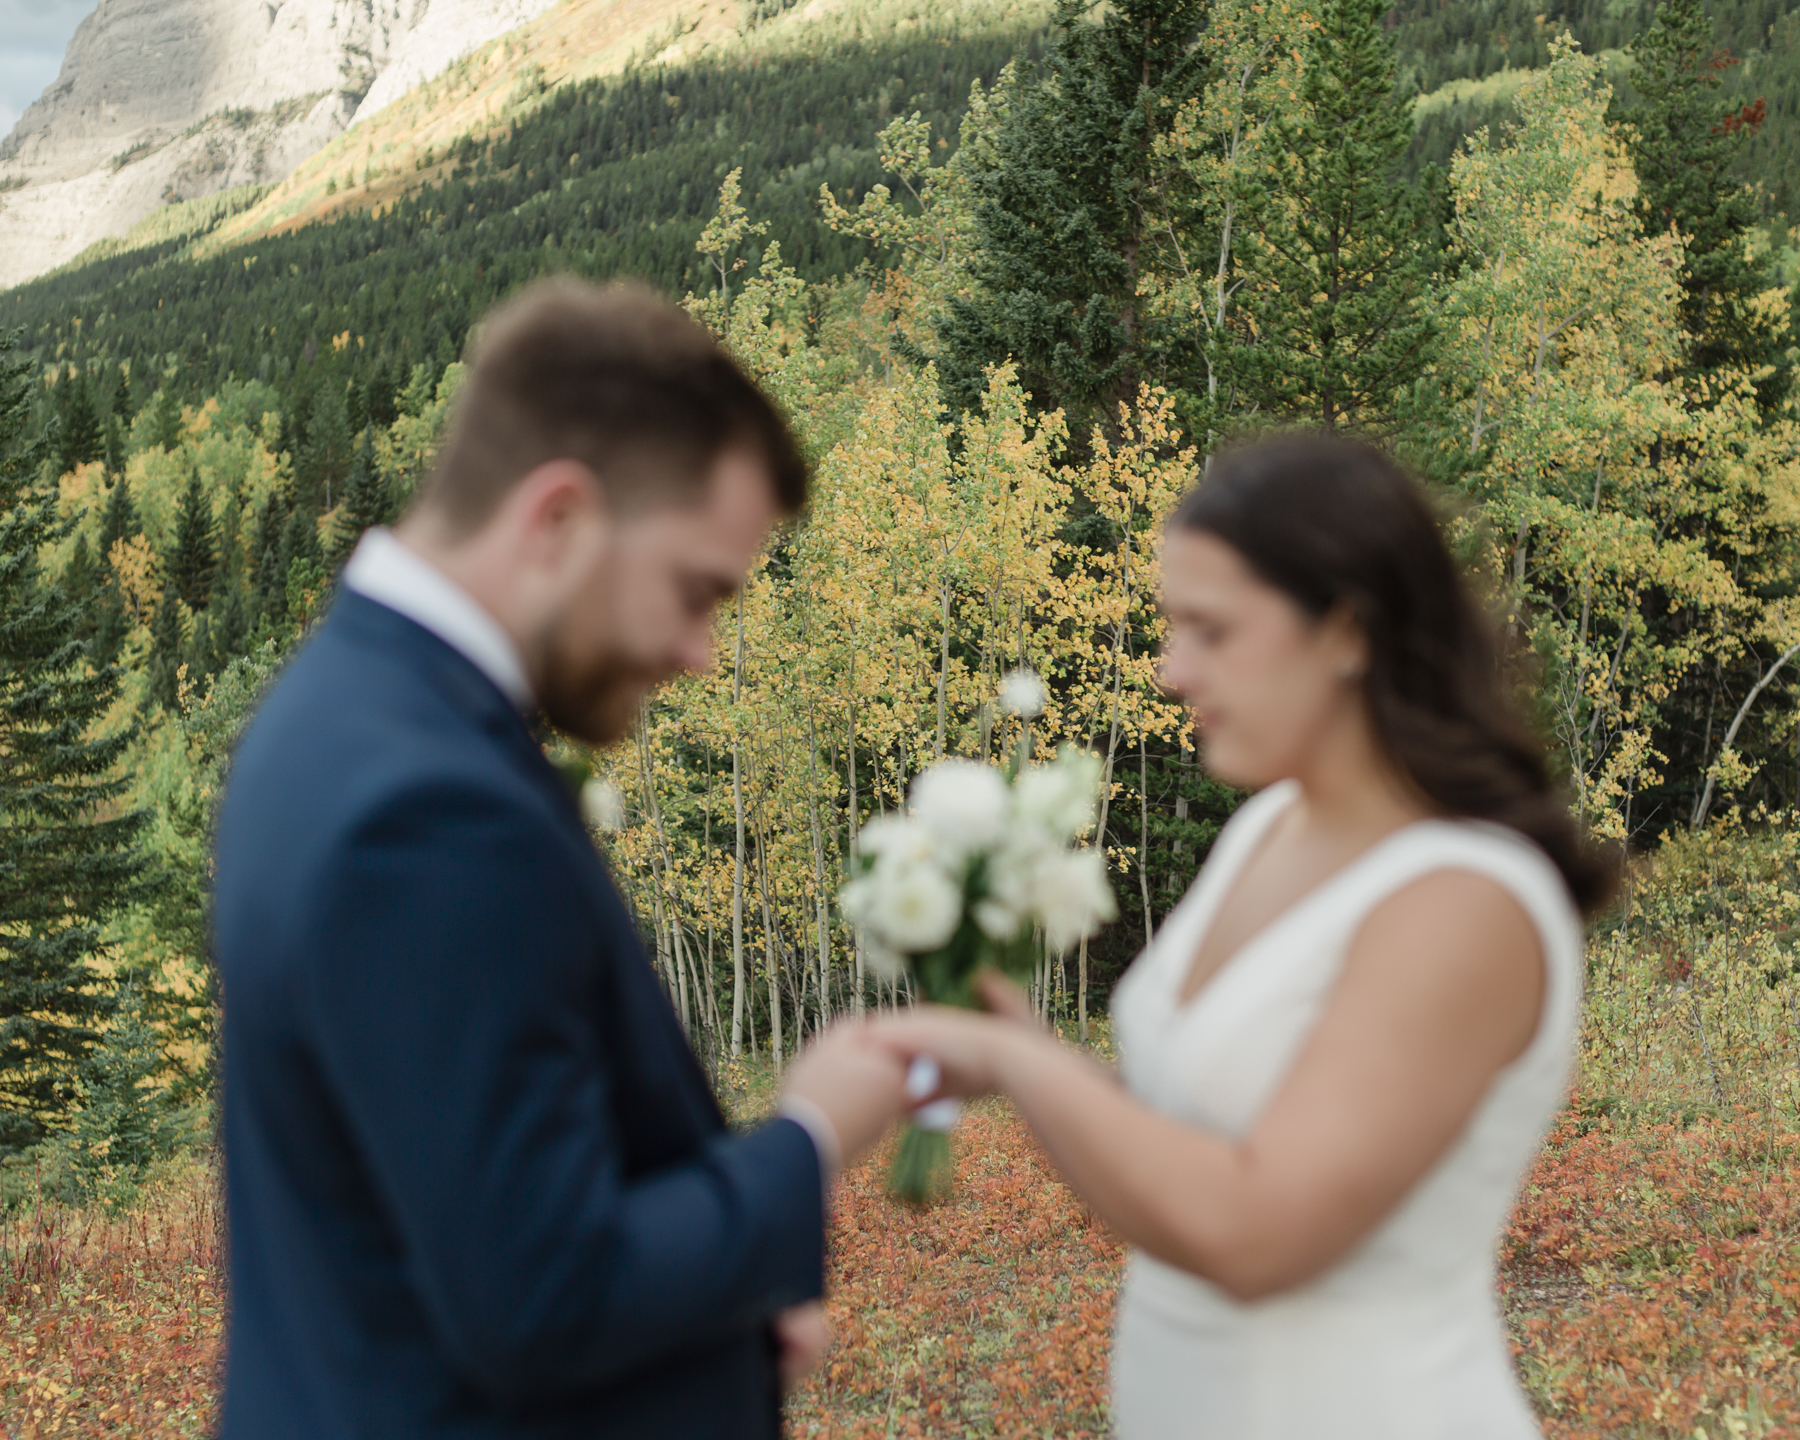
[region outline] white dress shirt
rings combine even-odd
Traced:
[[[365,532],[343,572],[343,584],[350,590],[399,613],[440,638],[482,672],[521,712],[532,709],[536,701],[516,645],[494,617],[460,586],[397,539],[389,529],[377,527]]]
[[[388,528],[376,527],[364,533],[342,574],[343,586],[416,622],[466,658],[522,711],[532,710],[536,701],[516,645],[494,617],[461,587],[397,539]],[[821,1108],[804,1098],[788,1096],[779,1104],[778,1113],[800,1125],[813,1141],[827,1185],[841,1168],[842,1148],[834,1124]]]

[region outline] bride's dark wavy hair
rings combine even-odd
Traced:
[[[1326,434],[1300,433],[1268,437],[1216,457],[1205,480],[1179,503],[1170,525],[1210,533],[1233,548],[1259,576],[1317,620],[1340,608],[1362,626],[1370,651],[1364,692],[1375,732],[1388,757],[1441,814],[1495,821],[1529,837],[1554,861],[1579,909],[1589,914],[1606,904],[1615,869],[1584,835],[1547,774],[1543,749],[1516,712],[1501,679],[1499,636],[1457,568],[1424,491],[1394,460],[1369,445]]]

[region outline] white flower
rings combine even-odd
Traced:
[[[999,692],[999,705],[1003,711],[1026,718],[1036,717],[1043,712],[1046,698],[1045,686],[1035,673],[1026,669],[1019,669],[1004,675]]]
[[[977,925],[989,939],[1003,944],[1016,939],[1023,921],[1016,910],[994,899],[984,899],[975,905],[972,912]]]
[[[615,832],[623,826],[625,817],[623,799],[615,784],[601,777],[591,777],[583,783],[579,795],[580,808],[587,825],[604,832]]]
[[[839,905],[846,919],[855,927],[866,927],[871,921],[878,885],[872,874],[865,874],[845,884],[839,893]]]
[[[934,849],[931,837],[918,822],[906,815],[884,815],[871,820],[861,827],[857,839],[859,852],[880,862],[913,863],[930,859]]]
[[[1034,909],[1052,949],[1060,951],[1097,932],[1101,926],[1116,916],[1116,904],[1106,874],[1104,855],[1094,848],[1061,852],[1045,861],[1034,875]]]
[[[1051,765],[1027,769],[1016,782],[1016,808],[1021,818],[1041,824],[1053,834],[1065,840],[1074,838],[1093,825],[1097,791],[1101,768],[1097,756],[1067,748]]]
[[[1034,877],[1040,866],[1060,849],[1058,843],[1041,825],[1034,823],[1017,823],[1009,833],[1004,844],[991,855],[987,876],[987,890],[990,901],[1020,916],[1029,916],[1034,910]]]
[[[901,978],[905,971],[905,963],[903,957],[872,939],[864,935],[862,946],[865,964],[881,981],[891,983]]]
[[[869,923],[882,943],[905,954],[920,954],[939,949],[955,932],[962,919],[962,888],[938,865],[926,863],[877,870],[876,888],[869,910]]]
[[[1003,776],[996,768],[964,759],[948,759],[934,764],[914,781],[911,792],[911,812],[950,854],[964,855],[988,849],[1004,839],[1008,823],[1009,789]]]

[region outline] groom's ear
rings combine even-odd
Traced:
[[[514,486],[502,502],[499,513],[511,517],[529,554],[538,560],[550,560],[597,530],[603,534],[611,528],[615,517],[608,495],[591,470],[578,460],[559,458],[539,465]]]

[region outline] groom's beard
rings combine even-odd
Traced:
[[[545,719],[558,730],[597,747],[620,742],[630,731],[644,699],[663,677],[621,666],[608,658],[580,666],[561,656],[558,663],[550,665],[540,685],[539,705]]]

